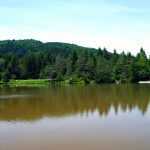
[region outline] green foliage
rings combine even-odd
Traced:
[[[45,78],[49,78],[53,80],[56,78],[57,74],[54,68],[55,67],[50,66],[46,66],[42,71],[40,75],[40,78],[44,79]]]
[[[149,80],[150,76],[150,69],[149,60],[148,60],[144,50],[143,49],[142,47],[139,54],[138,52],[137,58],[136,56],[135,67],[135,76],[136,80]]]
[[[9,75],[10,77],[9,71],[6,69],[5,71],[1,73],[1,81],[7,83],[9,82],[9,77],[10,79]]]
[[[131,82],[133,79],[133,73],[132,68],[133,70],[132,65],[133,65],[131,60],[129,59],[131,58],[127,58],[127,57],[123,52],[119,57],[119,58],[116,64],[113,69],[113,78],[115,81],[126,82]]]
[[[22,79],[47,79],[51,81],[56,81],[60,82],[64,81],[69,84],[76,83],[109,83],[118,81],[121,82],[136,82],[142,80],[150,80],[150,59],[148,59],[142,47],[140,51],[136,57],[132,56],[131,53],[124,54],[126,53],[117,54],[116,50],[112,53],[108,52],[106,48],[102,49],[101,48],[97,49],[87,48],[71,44],[63,43],[54,43],[56,42],[48,43],[43,43],[39,41],[31,40],[8,40],[4,41],[0,41],[0,81],[7,82],[11,79],[15,80]]]
[[[97,59],[96,75],[96,82],[99,83],[105,83],[107,80],[107,84],[108,83],[112,82],[111,77],[111,69],[109,63],[105,58],[99,57]]]

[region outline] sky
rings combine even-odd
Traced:
[[[140,48],[143,47],[148,55],[150,55],[150,0],[0,0],[0,40],[13,39],[34,39],[39,40],[43,42],[62,42],[76,44],[87,47],[102,48],[106,47],[109,51],[113,51],[115,48],[120,54],[122,51],[129,52],[135,55],[139,52]]]

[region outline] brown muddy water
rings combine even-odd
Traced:
[[[138,84],[124,84],[122,85],[76,86],[56,86],[36,88],[23,88],[15,87],[17,88],[1,87],[0,90],[0,150],[150,150],[150,85]]]

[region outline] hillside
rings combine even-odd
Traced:
[[[119,81],[122,82],[136,82],[142,80],[150,80],[150,61],[147,57],[142,47],[140,51],[136,57],[132,56],[131,53],[125,54],[124,52],[118,55],[116,51],[113,53],[108,52],[106,48],[102,49],[87,48],[72,44],[64,43],[53,42],[43,43],[32,39],[30,40],[10,40],[0,41],[0,80],[6,82],[7,82],[11,79],[29,79],[50,78],[55,81],[62,81],[69,80],[69,82],[76,82],[83,81],[86,83],[107,83]]]

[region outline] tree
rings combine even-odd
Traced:
[[[97,60],[96,75],[96,82],[99,83],[107,83],[112,82],[111,78],[111,74],[110,65],[109,65],[107,60],[106,59],[102,57],[98,57]]]
[[[137,54],[135,65],[135,78],[137,81],[144,80],[149,80],[150,78],[150,67],[149,62],[146,55],[145,51],[144,51],[142,47],[140,50],[140,53]]]
[[[129,60],[131,59],[127,59],[127,57],[124,52],[119,56],[119,59],[116,65],[114,66],[113,71],[113,80],[117,81],[126,82],[131,82],[133,79],[132,62],[132,61]]]
[[[94,53],[90,53],[89,57],[88,55],[88,60],[87,60],[85,68],[86,70],[86,77],[91,80],[94,80],[95,79],[96,71],[96,59],[94,55],[92,54]]]
[[[10,78],[10,74],[8,70],[6,69],[5,71],[1,73],[1,80],[6,83],[8,83]]]
[[[53,80],[56,78],[57,74],[54,67],[52,66],[46,66],[43,70],[40,75],[40,78],[49,78]]]
[[[83,77],[84,78],[85,77],[86,69],[86,63],[88,58],[87,53],[87,51],[83,51],[79,53],[81,54],[78,55],[78,58],[76,62],[76,72],[79,77]]]
[[[2,78],[2,73],[4,72],[5,68],[5,60],[2,58],[0,58],[0,81]]]
[[[77,60],[77,55],[75,51],[71,53],[68,57],[66,62],[67,68],[67,75],[70,75],[68,76],[72,75],[73,71],[74,72],[76,60]]]
[[[67,66],[66,65],[66,61],[64,57],[60,55],[59,54],[56,58],[56,64],[55,62],[56,71],[57,71],[59,75],[64,75],[66,72]]]
[[[37,65],[35,57],[33,53],[29,53],[25,58],[24,65],[25,68],[24,69],[26,70],[26,74],[27,78],[34,78],[32,79],[38,78],[37,66],[36,63]]]

